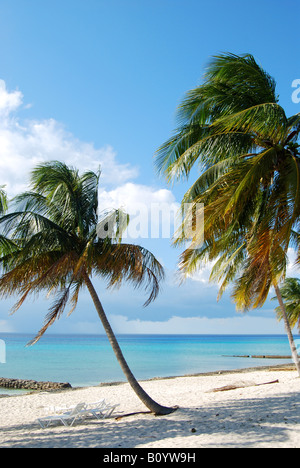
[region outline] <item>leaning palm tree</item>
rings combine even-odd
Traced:
[[[300,278],[286,278],[285,281],[281,287],[280,292],[283,299],[286,312],[291,328],[297,327],[300,331]],[[285,318],[280,307],[275,308],[279,320],[285,319]],[[272,298],[273,300],[277,298]]]
[[[202,263],[208,260],[215,262],[211,277],[221,283],[220,296],[230,282],[234,282],[233,297],[239,310],[263,306],[272,285],[275,290],[283,314],[286,314],[278,284],[285,278],[288,248],[293,241],[298,251],[298,262],[300,262],[300,247],[298,234],[300,218],[300,154],[298,141],[300,129],[300,113],[288,118],[278,102],[275,81],[259,66],[251,55],[241,56],[226,54],[214,58],[208,67],[203,85],[189,92],[183,101],[178,112],[179,127],[174,136],[159,148],[157,159],[158,170],[170,181],[189,177],[193,168],[197,165],[200,171],[200,175],[183,198],[183,204],[190,203],[194,214],[202,203],[205,217],[204,228],[193,233],[191,246],[182,253],[180,268],[186,274],[190,274]],[[300,376],[300,364],[290,328],[286,319],[286,326],[294,359]],[[179,232],[175,243],[180,244],[187,238]]]
[[[87,287],[114,352],[129,383],[143,403],[155,414],[168,414],[175,409],[162,406],[151,399],[134,377],[126,361],[104,311],[91,279],[93,274],[107,281],[109,287],[119,286],[123,281],[131,282],[135,287],[146,286],[150,294],[145,306],[155,299],[159,291],[159,283],[164,274],[162,266],[149,251],[139,246],[121,243],[122,231],[128,223],[128,216],[119,211],[98,216],[98,187],[100,174],[89,172],[79,175],[78,171],[60,162],[54,161],[38,166],[31,174],[32,190],[15,197],[15,210],[3,217],[1,221],[6,235],[16,244],[18,250],[1,257],[2,275],[0,279],[0,295],[5,298],[17,293],[19,298],[12,312],[17,310],[29,295],[46,291],[54,296],[54,302],[46,317],[45,323],[30,345],[39,340],[51,324],[61,316],[68,302],[71,304],[71,312],[76,307],[79,293],[83,287]]]

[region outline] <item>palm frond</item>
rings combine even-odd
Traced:
[[[63,290],[61,294],[51,307],[46,317],[44,326],[40,330],[36,336],[26,346],[31,346],[38,342],[48,329],[55,321],[59,319],[63,312],[65,308],[69,298],[70,289],[71,285],[70,285],[64,290]]]
[[[289,125],[286,115],[282,107],[276,103],[262,103],[254,106],[216,120],[212,123],[215,133],[234,132],[243,132],[247,134],[253,134],[254,138],[258,138],[258,142],[261,142],[262,145],[271,141],[275,144],[278,144],[287,137]]]
[[[99,244],[98,248],[94,252],[94,272],[104,278],[108,281],[108,288],[120,287],[123,282],[131,284],[136,288],[143,287],[149,293],[149,297],[144,304],[145,307],[155,300],[160,290],[159,284],[164,278],[164,271],[162,266],[151,252],[140,246],[129,244]]]
[[[229,53],[214,56],[208,65],[204,76],[204,80],[203,84],[187,93],[178,110],[178,119],[181,124],[185,124],[188,122],[210,123],[224,115],[228,115],[253,106],[264,103],[273,103],[277,102],[278,98],[276,94],[276,84],[274,79],[259,66],[252,55],[246,54],[241,56]]]
[[[31,177],[31,190],[16,197],[13,202],[14,211],[4,215],[0,219],[1,232],[0,237],[0,246],[1,250],[0,265],[3,273],[0,279],[0,296],[6,298],[16,294],[18,299],[12,311],[17,311],[28,297],[45,292],[54,297],[54,302],[47,315],[45,324],[31,343],[35,343],[63,312],[69,301],[71,306],[70,314],[77,305],[80,290],[85,285],[87,275],[97,274],[106,280],[109,287],[119,286],[125,281],[130,283],[135,287],[144,287],[149,294],[145,306],[155,299],[160,289],[160,283],[164,275],[162,266],[149,251],[141,247],[122,243],[122,236],[129,222],[129,216],[121,210],[105,211],[98,217],[98,189],[100,173],[86,172],[82,175],[75,169],[56,161],[37,166],[33,171]],[[110,225],[112,235],[99,238],[99,228]]]
[[[297,326],[300,331],[300,282],[299,278],[286,278],[284,283],[280,288],[280,292],[284,301],[285,306],[288,318],[291,328]],[[283,315],[281,307],[276,307],[275,312],[276,310],[277,317],[279,321],[283,319]],[[273,296],[272,300],[277,300],[277,296],[275,299]]]

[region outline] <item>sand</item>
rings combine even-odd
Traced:
[[[159,403],[170,406],[179,405],[179,410],[167,416],[159,417],[149,414],[139,414],[115,420],[115,416],[147,410],[135,395],[127,383],[116,385],[84,388],[52,393],[37,393],[28,395],[0,398],[0,447],[17,448],[177,448],[300,448],[300,379],[295,371],[265,370],[251,370],[246,372],[170,378],[141,382],[144,389]],[[106,420],[88,419],[76,422],[72,428],[58,425],[43,429],[36,423],[36,419],[45,415],[45,407],[71,405],[81,402],[91,403],[104,398],[112,404],[120,404],[112,417]],[[211,390],[229,385],[241,385],[243,388],[220,392],[212,392]],[[280,382],[267,385],[256,385],[276,380]]]

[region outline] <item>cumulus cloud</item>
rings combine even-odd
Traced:
[[[151,334],[243,334],[257,334],[264,333],[266,329],[270,333],[284,333],[284,327],[273,318],[241,316],[226,318],[190,317],[184,317],[174,316],[165,321],[144,321],[139,319],[131,320],[125,316],[117,315],[113,315],[109,318],[116,333]]]
[[[122,206],[127,209],[129,213],[134,213],[141,203],[149,207],[153,204],[161,204],[165,203],[171,205],[171,207],[177,210],[179,206],[176,202],[173,194],[169,190],[163,189],[157,189],[148,186],[130,183],[127,183],[122,186],[110,191],[103,191],[100,196],[100,199],[104,206],[118,207]]]
[[[124,234],[124,238],[129,239],[133,242],[137,239],[146,238],[166,238],[171,239],[176,229],[177,223],[177,218],[180,205],[176,202],[175,198],[171,191],[164,189],[158,189],[148,186],[128,182],[122,186],[110,191],[104,191],[100,193],[99,202],[100,209],[114,209],[121,208],[130,215],[130,223],[128,229]]]
[[[201,267],[200,265],[198,270],[192,274],[188,275],[188,276],[191,280],[199,282],[204,284],[208,284],[220,286],[221,285],[215,284],[217,283],[210,282],[210,277],[212,269],[215,263],[215,261],[212,262],[208,262],[202,266]]]
[[[100,210],[123,207],[130,214],[140,215],[142,219],[131,220],[130,226],[132,231],[136,231],[141,223],[144,234],[149,226],[154,230],[154,237],[160,237],[159,230],[163,224],[162,219],[164,219],[166,226],[165,237],[171,237],[172,233],[171,227],[174,217],[179,207],[171,191],[134,183],[138,175],[138,168],[128,164],[122,164],[118,162],[117,155],[112,146],[107,145],[97,149],[93,143],[78,140],[72,133],[67,131],[63,124],[53,119],[38,120],[28,119],[24,121],[19,118],[18,111],[25,108],[23,95],[19,90],[12,91],[8,90],[4,81],[0,79],[0,185],[5,185],[9,198],[28,189],[30,171],[38,164],[52,160],[59,160],[77,168],[81,172],[88,170],[97,171],[101,168]],[[127,235],[127,239],[136,237]],[[143,237],[149,237],[148,233]]]
[[[207,334],[214,335],[222,335],[229,334],[244,335],[272,334],[285,334],[284,324],[277,321],[272,310],[268,316],[240,315],[228,317],[189,316],[185,317],[177,315],[173,315],[168,318],[162,320],[156,319],[150,319],[130,318],[123,314],[112,313],[108,315],[111,326],[116,334],[144,334],[203,335]],[[92,319],[73,321],[66,317],[54,325],[52,331],[58,333],[69,333],[100,334],[105,332],[99,319]]]
[[[10,323],[6,320],[0,320],[0,333],[11,333],[15,332],[15,330],[11,323]]]
[[[297,253],[293,248],[289,248],[288,251],[288,263],[286,275],[288,277],[299,277],[299,265],[296,264],[297,254]]]
[[[17,90],[16,90],[12,92],[8,92],[6,88],[6,84],[4,80],[0,80],[0,113],[1,117],[5,116],[6,117],[13,111],[17,109],[22,104],[23,96],[21,92]]]
[[[93,143],[83,142],[67,131],[63,125],[54,119],[48,119],[40,121],[32,120],[21,121],[18,117],[18,112],[23,106],[23,94],[19,91],[8,91],[4,81],[0,79],[0,146],[1,150],[0,163],[0,184],[6,184],[7,193],[11,196],[27,188],[28,180],[28,175],[31,169],[39,163],[51,160],[59,160],[76,167],[81,171],[88,170],[96,171],[101,167],[103,184],[110,184],[119,185],[136,178],[138,174],[137,168],[127,164],[120,164],[117,160],[117,156],[113,148],[108,145],[101,148],[96,148]]]

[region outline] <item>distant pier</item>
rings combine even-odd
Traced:
[[[293,359],[291,358],[293,357],[284,355],[285,356],[279,355],[222,355],[225,357],[245,358],[249,358],[264,359]]]

